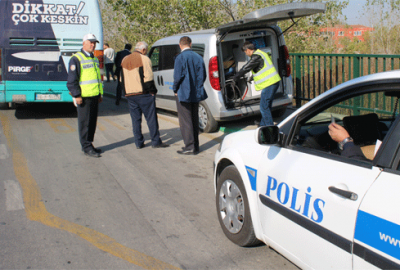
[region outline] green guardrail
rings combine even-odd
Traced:
[[[379,55],[357,54],[318,54],[290,53],[294,88],[294,98],[297,109],[312,99],[335,86],[354,78],[370,74],[391,70],[400,69],[400,55]],[[385,114],[392,114],[396,100],[395,98],[387,98],[377,94],[370,94],[352,100],[347,104],[341,104],[340,107],[344,109],[353,109],[353,115],[359,114],[361,110]]]

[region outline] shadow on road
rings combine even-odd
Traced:
[[[58,118],[76,118],[77,116],[76,109],[72,103],[25,103],[23,104],[16,104],[15,113],[15,117],[18,119],[37,119]]]
[[[15,108],[10,110],[15,110],[15,117],[18,119],[43,119],[66,118],[76,118],[77,114],[75,106],[71,103],[62,102],[52,103],[44,103],[33,103],[15,104]],[[104,96],[103,102],[99,106],[99,116],[112,116],[116,115],[129,114],[128,106],[126,102],[121,102],[120,106],[116,106],[114,100]]]

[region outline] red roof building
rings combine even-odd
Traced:
[[[364,33],[370,31],[370,32],[374,31],[374,28],[361,25],[339,25],[332,27],[328,27],[322,28],[319,30],[322,35],[328,36],[332,38],[334,40],[338,40],[342,38],[347,37],[352,40],[356,38],[361,42],[365,41],[364,40],[364,36],[363,38]]]

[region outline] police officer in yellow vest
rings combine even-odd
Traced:
[[[94,134],[96,129],[98,110],[98,104],[102,102],[103,88],[100,72],[99,61],[94,55],[96,43],[100,43],[93,34],[88,34],[83,37],[83,47],[81,51],[73,55],[70,60],[69,67],[67,86],[70,92],[73,97],[74,103],[77,108],[79,136],[82,150],[86,155],[93,157],[100,157],[101,149],[94,147],[92,143],[94,138]]]
[[[273,65],[272,61],[268,54],[260,50],[256,50],[254,44],[248,41],[246,41],[243,46],[242,49],[247,56],[251,57],[250,61],[245,64],[242,69],[235,74],[234,79],[236,81],[245,74],[250,71],[252,71],[256,91],[261,91],[260,110],[262,117],[261,121],[258,125],[263,126],[274,125],[273,120],[271,112],[271,109],[274,96],[279,87],[279,83],[281,79],[277,71]]]

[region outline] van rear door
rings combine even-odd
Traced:
[[[299,3],[291,3],[273,6],[260,9],[252,12],[244,16],[242,20],[238,20],[227,24],[222,25],[216,28],[217,33],[220,37],[224,35],[228,32],[235,31],[235,32],[248,29],[260,27],[264,27],[268,24],[275,24],[279,21],[291,19],[308,16],[324,12],[326,9],[326,4],[319,2],[301,2]]]

